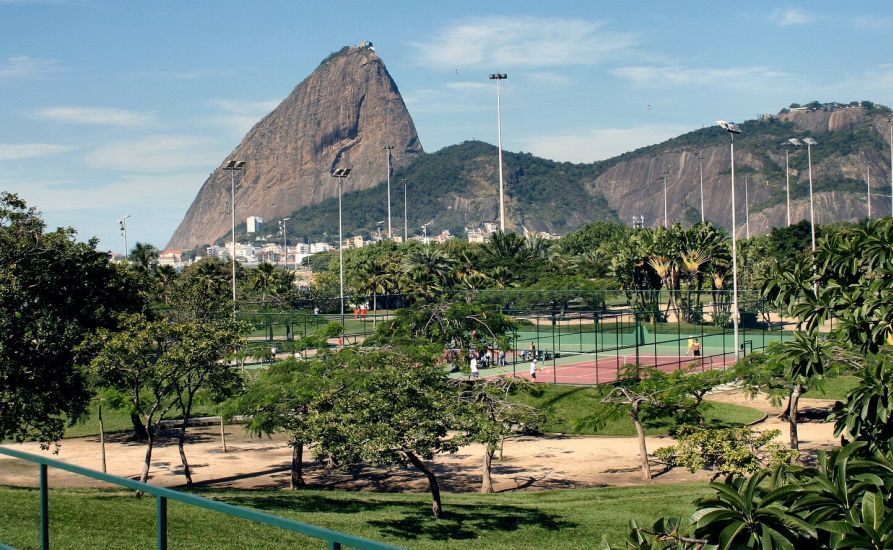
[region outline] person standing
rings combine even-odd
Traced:
[[[531,360],[530,367],[530,376],[533,381],[537,380],[536,379],[537,369],[537,361],[535,357]]]
[[[472,379],[477,379],[479,376],[478,364],[478,360],[476,354],[472,354],[470,361],[470,370]]]
[[[701,355],[701,345],[698,339],[696,338],[694,339],[693,340],[691,349],[692,351],[692,355],[695,357],[700,357]]]

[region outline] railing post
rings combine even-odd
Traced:
[[[49,550],[50,546],[49,541],[49,521],[48,498],[48,483],[47,474],[48,468],[46,464],[40,464],[39,469],[40,514],[40,526],[41,532],[40,536],[41,550]]]
[[[159,495],[156,499],[156,504],[157,516],[156,520],[157,534],[157,550],[167,550],[167,498]]]

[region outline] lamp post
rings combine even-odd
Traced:
[[[669,167],[666,165],[662,173],[663,177],[664,197],[664,225],[665,229],[668,228],[668,187],[667,182],[669,171]]]
[[[427,223],[422,225],[423,232],[423,236],[425,245],[429,244],[427,233],[427,226],[431,223],[430,221]]]
[[[746,232],[746,239],[750,239],[749,222],[749,198],[748,193],[749,181],[749,177],[745,175],[745,216],[746,224],[745,222]]]
[[[736,362],[740,357],[739,330],[738,292],[737,271],[737,248],[736,225],[735,187],[734,156],[734,135],[742,133],[740,129],[736,124],[720,120],[716,122],[729,133],[730,137],[731,190],[732,212],[732,238],[733,282],[732,313],[734,340],[735,354]]]
[[[238,160],[229,160],[223,170],[231,172],[231,209],[232,239],[231,256],[232,278],[232,290],[233,310],[235,315],[236,307],[236,271],[235,246],[235,173],[244,169],[246,161]]]
[[[287,228],[286,223],[291,218],[284,218],[279,221],[281,231],[282,229],[283,243],[284,265],[286,270],[288,269],[287,256],[287,240],[286,236],[287,232]]]
[[[867,210],[868,220],[871,220],[871,192],[870,169],[870,165],[869,166],[866,160],[866,174],[867,196]]]
[[[815,225],[814,207],[813,184],[811,162],[811,146],[818,144],[812,137],[803,138],[803,142],[806,143],[808,152],[808,167],[809,185],[810,207],[811,242],[811,250],[814,255],[816,248]]]
[[[407,203],[408,205],[407,192],[407,181],[405,177],[402,180],[404,191],[404,243],[408,242],[408,215],[407,217],[408,210]]]
[[[500,91],[500,81],[507,78],[507,74],[497,73],[489,74],[489,79],[496,81],[497,101],[498,137],[498,160],[499,182],[499,206],[500,228],[501,232],[505,234],[504,190],[503,169],[502,136],[501,110]]]
[[[705,159],[699,151],[696,156],[699,164],[700,191],[700,203],[701,223],[704,224],[705,223],[704,200],[703,176],[702,161]]]
[[[339,192],[339,272],[340,294],[340,309],[342,328],[343,332],[344,320],[344,277],[343,254],[342,212],[343,180],[349,176],[351,172],[351,168],[339,168],[333,171],[332,176],[338,178]]]
[[[797,147],[802,146],[799,140],[795,138],[789,138],[783,145],[785,146],[786,168],[786,198],[787,226],[791,226],[790,203],[790,183],[789,160],[789,152],[790,146]]]
[[[391,172],[391,167],[390,163],[391,157],[391,152],[395,147],[392,145],[385,145],[381,147],[386,151],[387,161],[387,211],[388,239],[392,239],[391,196],[391,188],[390,184]]]
[[[120,219],[118,221],[120,230],[123,238],[124,248],[124,260],[127,264],[129,256],[128,252],[127,233],[127,226],[126,219],[130,217],[130,215],[125,215]]]

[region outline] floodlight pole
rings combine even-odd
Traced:
[[[234,316],[236,311],[236,268],[235,249],[236,245],[235,240],[235,175],[236,171],[242,171],[245,165],[245,161],[230,160],[224,167],[224,171],[230,171],[231,175],[231,236],[232,240],[231,253],[232,295]]]
[[[392,145],[385,145],[381,147],[386,151],[387,161],[387,212],[388,216],[387,220],[388,226],[388,239],[392,239],[391,197],[391,166],[390,162],[391,158],[391,152],[395,146]]]
[[[119,222],[124,244],[124,260],[127,264],[129,260],[129,255],[127,237],[127,224],[126,219],[130,217],[129,213],[128,215],[123,216]]]
[[[786,172],[786,212],[787,224],[788,228],[791,224],[790,203],[790,184],[789,161],[789,148],[785,145]]]
[[[338,168],[332,174],[332,176],[338,178],[339,188],[339,198],[338,202],[339,220],[339,273],[340,295],[340,310],[342,329],[343,334],[344,320],[344,275],[343,252],[342,212],[343,180],[349,176],[351,169],[347,168]],[[342,334],[342,346],[343,344],[343,336]]]
[[[890,126],[890,159],[891,165],[890,173],[891,195],[891,216],[893,216],[893,115],[888,119]]]
[[[489,74],[489,79],[496,81],[497,101],[498,137],[498,159],[499,181],[499,205],[500,229],[503,234],[505,233],[505,225],[504,190],[503,167],[502,125],[501,118],[500,81],[507,78],[507,74],[497,73]]]
[[[814,256],[816,249],[815,222],[814,209],[813,184],[811,162],[811,147],[814,141],[810,137],[803,141],[805,141],[807,145],[808,155],[808,168],[809,184],[810,206],[811,241],[811,249]]]
[[[700,190],[700,201],[701,219],[701,223],[704,224],[705,223],[704,202],[703,174],[702,163],[704,158],[700,152],[697,152],[697,157],[699,164]]]
[[[404,189],[404,243],[408,242],[408,221],[407,217],[408,211],[407,202],[408,204],[407,195],[407,181],[404,177],[402,181]]]
[[[664,202],[664,225],[665,229],[668,228],[668,190],[667,181],[669,169],[665,167],[663,171]]]
[[[290,220],[290,218],[283,218],[280,222],[281,228],[282,226],[283,240],[284,262],[284,266],[287,272],[288,269],[287,256],[287,240],[286,236],[287,232],[286,221]]]
[[[867,210],[868,220],[871,220],[871,194],[870,171],[870,165],[866,164],[866,174],[867,196]]]
[[[746,230],[746,239],[750,239],[749,222],[749,193],[748,195],[749,181],[748,176],[745,176],[745,214],[746,224],[745,222]]]
[[[731,140],[730,144],[731,158],[731,189],[732,211],[732,249],[733,271],[733,287],[732,310],[735,356],[736,362],[740,357],[739,334],[739,318],[737,266],[737,237],[736,233],[735,174],[734,151],[734,133],[730,131],[729,133]]]

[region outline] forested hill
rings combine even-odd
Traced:
[[[430,236],[447,228],[453,235],[464,236],[465,226],[478,227],[485,221],[498,222],[497,147],[478,141],[469,141],[430,153],[423,153],[409,165],[394,172],[391,179],[392,215],[393,234],[403,236],[404,223],[403,180],[407,182],[409,235],[421,234],[421,225],[429,222],[428,231]],[[588,191],[603,168],[600,164],[559,163],[524,153],[504,152],[507,229],[547,230],[563,234],[593,220],[616,219],[616,215],[601,196]],[[388,219],[385,181],[373,188],[345,194],[343,200],[344,236],[369,235],[377,230],[377,223]],[[325,237],[332,242],[337,241],[338,203],[335,197],[313,206],[296,210],[289,221],[289,235],[314,241]]]
[[[689,223],[700,220],[699,153],[704,176],[705,218],[729,229],[731,220],[729,137],[720,127],[710,126],[597,163],[581,164],[555,162],[524,153],[504,153],[507,228],[567,232],[593,220],[619,219],[629,224],[634,216],[644,216],[646,226],[662,225],[664,216],[663,171],[667,171],[669,221]],[[889,108],[865,102],[846,105],[814,103],[741,123],[743,133],[736,137],[736,177],[738,233],[744,235],[748,208],[751,234],[765,233],[786,223],[785,194],[785,151],[782,145],[788,138],[814,137],[819,143],[812,150],[817,223],[862,219],[867,216],[866,169],[871,168],[873,216],[890,216]],[[497,147],[477,141],[470,141],[421,155],[392,176],[392,220],[394,235],[403,235],[403,178],[409,183],[409,235],[421,233],[421,225],[430,222],[429,235],[448,229],[456,236],[464,236],[464,228],[498,220]],[[384,175],[379,186],[344,196],[344,236],[375,233],[378,221],[387,220]],[[337,240],[337,198],[292,212],[288,234],[297,238]],[[804,147],[790,150],[792,223],[809,217],[807,152]]]

